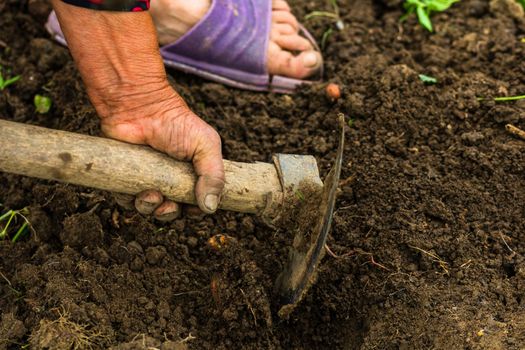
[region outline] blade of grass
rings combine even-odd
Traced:
[[[305,16],[304,19],[307,20],[308,20],[315,17],[327,17],[335,19],[339,19],[339,16],[336,14],[331,12],[323,11],[313,11]]]
[[[339,18],[340,16],[340,12],[339,7],[337,1],[338,0],[331,0],[332,7],[334,8],[334,12],[336,13]]]
[[[332,28],[329,28],[328,30],[323,33],[323,36],[321,42],[321,49],[324,50],[326,46],[327,41],[332,34],[333,32]]]
[[[6,80],[5,79],[4,86],[6,87],[18,81],[21,77],[20,75],[13,77]]]
[[[4,220],[8,217],[13,213],[13,210],[10,210],[1,216],[0,217],[0,222]]]
[[[23,222],[25,223],[21,226],[12,239],[12,242],[15,243],[22,235],[22,234],[26,232],[28,227],[28,222]]]
[[[498,97],[494,98],[494,100],[499,102],[506,101],[513,101],[518,100],[525,99],[525,95],[519,95],[521,96],[516,96],[502,97]]]
[[[4,228],[0,233],[0,239],[4,239],[7,234],[7,231],[11,223],[11,222],[16,215],[16,212],[11,210],[11,214]]]
[[[491,100],[498,102],[515,101],[525,99],[525,95],[519,95],[517,96],[512,96],[496,97]],[[477,98],[478,101],[482,101],[486,100],[486,98],[480,97]]]

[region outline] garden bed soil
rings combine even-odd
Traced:
[[[149,347],[176,349],[522,349],[525,342],[525,143],[504,130],[507,123],[525,129],[525,101],[494,103],[490,97],[525,94],[525,17],[514,0],[465,0],[432,17],[436,33],[427,32],[411,17],[401,24],[402,7],[400,0],[339,0],[345,28],[334,31],[325,43],[326,79],[342,86],[342,99],[332,103],[324,95],[323,85],[314,85],[293,96],[242,92],[170,70],[177,88],[195,112],[216,128],[223,138],[225,158],[238,161],[269,161],[276,152],[313,154],[325,176],[337,149],[336,114],[345,113],[349,121],[340,196],[328,245],[334,254],[327,254],[319,268],[318,281],[288,320],[278,319],[273,284],[285,260],[293,235],[285,230],[273,230],[254,216],[223,212],[202,219],[186,217],[166,225],[117,207],[110,193],[0,173],[0,202],[9,209],[27,208],[34,233],[15,244],[0,241],[0,348],[69,349],[72,345],[82,348],[140,349]],[[22,79],[0,93],[0,118],[99,136],[98,120],[67,50],[52,42],[42,26],[50,5],[44,0],[1,0],[0,5],[0,64]],[[331,9],[323,1],[293,1],[293,8],[301,19],[309,11]],[[48,114],[38,115],[32,103],[35,93],[51,97],[54,105]],[[332,25],[329,19],[317,18],[306,23],[319,40]],[[217,234],[231,235],[233,243],[218,251],[208,248],[206,241]],[[425,85],[417,75],[423,74],[438,78],[436,85]]]

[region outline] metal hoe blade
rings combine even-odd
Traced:
[[[317,265],[324,255],[326,239],[330,230],[332,221],[342,164],[344,144],[344,116],[339,114],[340,134],[340,138],[335,163],[325,180],[323,191],[321,204],[319,207],[319,218],[310,241],[309,249],[305,250],[295,249],[295,242],[290,255],[289,260],[284,270],[279,277],[276,284],[281,298],[281,307],[278,314],[282,318],[287,318],[301,300],[313,283],[315,282]]]

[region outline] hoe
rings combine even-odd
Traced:
[[[316,269],[324,254],[326,239],[330,229],[341,169],[344,140],[344,117],[340,115],[339,120],[341,130],[335,164],[322,184],[314,156],[275,154],[272,163],[242,163],[225,160],[226,184],[221,201],[220,209],[258,215],[276,227],[285,223],[290,237],[294,237],[287,264],[277,278],[276,287],[280,300],[280,316],[286,318],[301,300],[316,278]],[[194,187],[196,178],[191,164],[177,161],[148,147],[129,144],[104,138],[100,138],[0,120],[0,171],[44,179],[64,182],[118,193],[135,194],[147,189],[159,189],[167,198],[180,203],[195,204]]]

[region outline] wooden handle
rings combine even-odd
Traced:
[[[196,205],[194,189],[196,177],[191,164],[177,161],[148,147],[129,144],[113,140],[72,133],[0,120],[0,171],[50,180],[55,180],[118,193],[135,194],[148,189],[157,189],[173,201]],[[222,209],[247,213],[255,213],[259,214],[277,212],[282,202],[283,193],[277,170],[273,164],[263,163],[238,163],[224,160],[226,183],[220,207]]]

